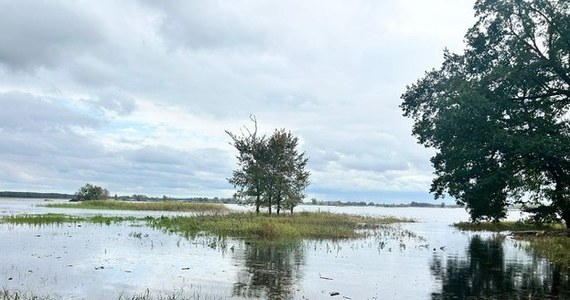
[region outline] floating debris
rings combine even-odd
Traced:
[[[320,279],[327,280],[333,280],[333,279],[329,277],[325,277],[320,274],[319,275]]]

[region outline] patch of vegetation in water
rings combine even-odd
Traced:
[[[529,244],[525,247],[527,251],[534,253],[539,256],[545,258],[570,270],[570,238],[562,234],[557,235],[553,234],[549,234],[545,235],[539,235],[527,236],[520,238],[529,242]]]
[[[495,232],[510,231],[514,232],[527,231],[538,231],[557,230],[563,227],[559,224],[540,224],[528,222],[520,221],[504,221],[500,222],[461,222],[453,224],[452,226],[458,229],[466,231],[490,231]]]
[[[52,203],[44,205],[45,207],[60,208],[96,209],[109,210],[131,210],[154,211],[167,211],[190,212],[220,213],[230,211],[223,204],[209,203],[199,203],[176,201],[143,202],[118,201],[111,200],[96,200],[92,201],[84,201],[73,203]]]
[[[160,300],[205,299],[227,299],[213,296],[205,295],[199,291],[194,291],[191,295],[187,296],[182,294],[178,292],[164,293],[160,293],[152,294],[149,290],[145,290],[147,291],[141,293],[130,295],[121,294],[116,298],[119,300]],[[0,291],[0,300],[44,300],[59,299],[59,297],[55,298],[48,296],[41,296],[30,292],[26,292],[15,290],[4,289]]]
[[[108,225],[122,222],[131,221],[144,220],[133,217],[103,216],[99,215],[87,217],[81,217],[62,214],[55,214],[50,213],[46,214],[27,214],[7,216],[2,216],[0,219],[0,223],[27,225],[39,225],[37,226],[53,224],[76,223],[87,223],[104,224]]]
[[[528,252],[533,253],[554,263],[562,265],[566,268],[570,268],[570,238],[566,236],[566,232],[563,225],[558,223],[542,224],[520,221],[505,221],[497,223],[485,222],[478,223],[462,222],[452,225],[460,230],[473,231],[491,231],[495,232],[510,231],[514,238],[529,242],[524,247]]]
[[[128,221],[134,221],[146,222],[149,226],[170,232],[174,232],[187,236],[193,236],[203,233],[226,237],[234,237],[272,239],[298,239],[302,238],[323,239],[342,239],[363,237],[372,230],[380,229],[392,224],[404,222],[412,222],[412,220],[392,217],[374,217],[324,212],[301,212],[294,215],[273,215],[249,213],[236,213],[192,216],[154,217],[147,216],[143,218],[110,216],[91,216],[83,217],[60,214],[25,215],[4,216],[0,218],[0,222],[14,224],[44,225],[49,224],[76,223],[82,222],[108,225]]]
[[[0,290],[0,300],[47,300],[52,299],[52,298],[45,296],[40,296],[32,294],[33,293],[24,292],[16,290],[11,290],[4,288],[4,289]]]
[[[220,236],[272,239],[293,239],[302,238],[325,239],[341,239],[362,237],[368,229],[375,229],[385,225],[403,222],[409,222],[413,220],[390,217],[373,217],[323,212],[301,212],[294,215],[273,215],[249,213],[233,213],[225,215],[218,215],[187,217],[163,217],[157,218],[150,222],[151,226],[173,232],[177,232],[188,236],[204,232]]]

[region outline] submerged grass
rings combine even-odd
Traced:
[[[0,291],[0,300],[47,300],[52,298],[45,296],[38,296],[33,294],[15,290],[9,290],[5,288],[1,290]]]
[[[560,224],[537,224],[520,221],[514,222],[504,221],[503,222],[493,223],[488,222],[476,223],[461,222],[452,225],[460,230],[473,231],[492,231],[497,232],[506,231],[510,231],[516,239],[529,242],[523,247],[528,251],[566,268],[570,268],[570,237],[566,236],[566,229]]]
[[[184,295],[180,292],[164,293],[159,293],[153,294],[147,289],[145,292],[128,296],[123,294],[118,296],[117,300],[172,300],[195,299],[226,299],[224,298],[208,295],[204,295],[199,291],[195,291],[188,296]],[[36,295],[30,292],[25,292],[17,290],[9,290],[5,288],[0,291],[0,300],[45,300],[58,299],[61,297],[54,298],[47,296],[42,296]]]
[[[108,224],[129,221],[137,221],[146,222],[149,226],[171,232],[175,232],[187,236],[193,236],[204,233],[224,237],[234,237],[272,239],[298,239],[303,238],[326,239],[341,239],[361,237],[367,233],[367,229],[376,229],[391,224],[402,222],[412,222],[412,220],[392,217],[373,217],[323,212],[301,212],[292,216],[288,215],[270,216],[266,214],[244,213],[233,213],[212,215],[161,217],[152,217],[148,216],[144,218],[104,216],[79,217],[60,214],[26,215],[5,216],[0,218],[0,223],[40,225],[84,222],[102,224]]]
[[[87,223],[104,224],[108,225],[128,221],[135,221],[140,220],[134,217],[128,217],[106,216],[99,215],[87,217],[70,216],[63,214],[55,214],[49,213],[47,214],[30,214],[6,216],[2,216],[0,219],[0,223],[34,225],[39,225],[37,226],[52,224],[75,223]]]
[[[546,235],[542,236],[530,236],[522,237],[520,238],[529,242],[529,244],[525,248],[541,257],[543,257],[568,269],[570,269],[570,238],[563,235]]]
[[[175,201],[145,202],[115,201],[116,200],[106,200],[102,201],[85,201],[74,203],[54,203],[46,204],[45,207],[60,208],[98,209],[111,210],[135,210],[158,211],[168,211],[191,212],[201,212],[216,213],[227,212],[228,210],[223,204],[207,203],[199,203]]]

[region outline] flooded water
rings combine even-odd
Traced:
[[[73,224],[42,226],[0,225],[0,289],[16,290],[59,299],[120,299],[148,293],[156,297],[176,295],[180,298],[201,299],[430,299],[570,299],[570,283],[567,272],[524,251],[523,243],[502,235],[486,233],[464,233],[449,227],[451,223],[469,219],[463,208],[399,208],[302,206],[299,210],[319,210],[370,215],[389,215],[414,218],[419,222],[403,225],[397,230],[391,229],[381,230],[368,238],[348,241],[306,240],[295,243],[279,244],[260,241],[199,236],[190,239],[130,222],[115,225]],[[0,215],[55,212],[77,215],[105,214],[110,215],[161,216],[161,212],[98,211],[43,208],[41,200],[20,200],[0,199]],[[519,218],[518,211],[510,211],[509,218]]]

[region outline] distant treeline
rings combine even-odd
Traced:
[[[363,201],[359,202],[355,202],[351,201],[347,202],[337,201],[318,201],[315,199],[310,199],[312,201],[304,204],[314,205],[337,206],[363,206],[386,207],[441,207],[439,208],[448,207],[459,207],[456,205],[447,205],[443,202],[439,204],[426,203],[422,202],[417,202],[413,201],[407,204],[402,203],[398,204],[391,204],[368,202],[368,203]]]
[[[223,198],[215,197],[211,198],[203,197],[187,197],[185,198],[164,196],[160,197],[150,197],[145,195],[139,194],[134,194],[127,196],[118,196],[116,195],[110,198],[117,200],[140,201],[177,201],[200,202],[223,203],[225,204],[238,203],[237,199],[229,198]]]
[[[110,197],[111,199],[129,201],[177,201],[202,202],[232,204],[240,204],[239,200],[232,198],[222,198],[216,197],[212,198],[202,197],[191,197],[183,198],[163,196],[161,197],[151,197],[140,194],[132,194],[134,195],[122,196],[115,195]],[[407,204],[383,204],[371,202],[358,202],[350,201],[346,202],[338,201],[318,201],[313,198],[310,202],[306,202],[303,204],[312,205],[337,206],[363,206],[386,207],[457,207],[457,205],[447,205],[444,203],[437,204],[418,202],[413,201]],[[54,193],[22,192],[4,191],[0,191],[0,198],[34,198],[57,199],[72,199],[76,196],[72,194]]]
[[[5,191],[1,191],[0,193],[0,197],[7,198],[41,198],[62,199],[70,199],[74,197],[74,195],[58,193],[48,193],[26,192],[21,192]]]
[[[110,199],[120,200],[141,201],[179,201],[202,202],[227,203],[237,203],[236,199],[228,198],[220,198],[216,197],[212,198],[200,197],[180,198],[163,196],[161,197],[150,197],[145,195],[137,194],[126,196],[119,196],[115,195],[110,197]],[[74,194],[54,193],[25,192],[4,191],[0,191],[0,198],[35,198],[58,199],[72,199],[76,197]]]

